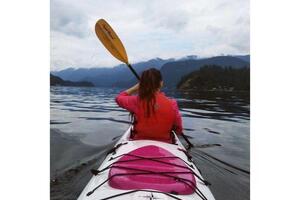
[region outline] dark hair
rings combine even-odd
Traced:
[[[143,72],[140,79],[139,88],[139,97],[143,104],[143,105],[146,109],[146,116],[148,117],[153,113],[155,112],[154,106],[156,102],[155,95],[155,94],[161,86],[162,77],[160,71],[154,68],[150,68],[150,69],[143,71]]]

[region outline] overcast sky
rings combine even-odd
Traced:
[[[94,31],[94,25],[98,19],[103,18],[113,27],[121,39],[127,51],[128,56],[131,63],[142,61],[157,57],[164,58],[178,58],[190,55],[196,55],[203,57],[226,54],[248,54],[250,51],[250,42],[249,31],[250,27],[249,16],[249,0],[110,0],[51,0],[51,70],[59,70],[70,67],[83,67],[87,68],[94,67],[111,67],[121,63],[110,55],[97,38]]]

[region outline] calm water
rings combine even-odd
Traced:
[[[116,105],[114,98],[121,89],[95,88],[51,87],[51,194],[51,199],[76,199],[91,177],[89,170],[98,167],[104,158],[106,151],[111,148],[118,138],[129,127],[129,116],[127,112]],[[250,121],[249,95],[238,93],[197,93],[193,92],[185,93],[166,91],[167,95],[177,99],[183,119],[185,133],[195,146],[190,152],[196,164],[201,170],[205,179],[212,183],[211,190],[217,200],[237,200],[250,199],[250,131],[249,127]]]

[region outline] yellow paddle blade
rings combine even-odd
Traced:
[[[101,20],[98,20],[95,26],[95,31],[97,36],[102,43],[111,54],[116,58],[122,62],[128,64],[128,59],[126,51],[121,41],[110,25],[103,19],[99,19]]]

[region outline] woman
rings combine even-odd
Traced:
[[[143,71],[140,81],[141,82],[123,92],[122,92],[116,97],[116,101],[119,106],[127,110],[133,114],[134,118],[133,139],[146,139],[157,140],[167,142],[172,142],[171,131],[174,130],[178,135],[182,134],[182,121],[181,116],[179,112],[177,104],[175,100],[167,98],[160,90],[163,85],[162,77],[160,71],[154,68]],[[136,93],[139,95],[132,95]]]

